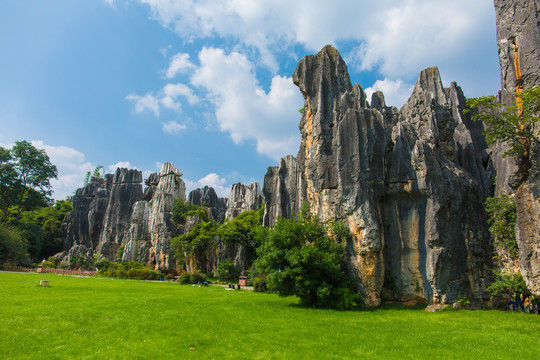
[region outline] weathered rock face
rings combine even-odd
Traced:
[[[301,202],[299,190],[301,187],[301,178],[297,160],[290,155],[281,159],[279,167],[269,167],[264,179],[263,190],[265,205],[265,211],[263,221],[265,227],[273,227],[279,217],[290,218],[301,210]]]
[[[100,256],[112,261],[116,261],[118,248],[126,242],[134,203],[143,199],[142,180],[142,172],[138,170],[129,170],[125,168],[118,168],[115,173],[112,182],[108,204],[103,221],[103,228],[100,235],[100,241],[97,250]]]
[[[509,192],[515,190],[515,197],[517,212],[517,238],[519,250],[519,264],[522,275],[530,290],[536,295],[540,295],[540,164],[540,148],[536,143],[530,154],[529,164],[521,159],[516,160],[510,157],[502,158],[503,149],[501,145],[492,147],[494,161],[497,165],[497,186]],[[515,90],[516,82],[515,55],[515,46],[517,45],[520,67],[522,75],[523,88],[526,89],[540,84],[540,0],[495,0],[498,45],[501,70],[501,87],[500,98],[502,102],[509,104],[514,100],[512,94]],[[535,129],[536,133],[540,135],[540,129]]]
[[[93,250],[95,250],[99,242],[104,216],[108,205],[109,193],[107,189],[111,184],[112,176],[104,178],[92,178],[90,183],[83,188],[78,189],[72,199],[73,205],[73,211],[67,214],[62,225],[64,233],[64,249],[68,250],[74,246],[81,245]]]
[[[228,200],[225,218],[229,220],[233,219],[241,213],[250,210],[257,210],[262,206],[263,198],[259,183],[254,183],[250,185],[245,185],[241,183],[232,184],[231,194]]]
[[[208,209],[210,219],[217,222],[222,223],[225,219],[225,215],[227,208],[227,198],[219,198],[215,191],[212,187],[205,186],[204,188],[199,188],[191,191],[187,200],[191,203],[202,207],[203,206]]]
[[[172,219],[174,203],[174,199],[179,198],[185,199],[185,184],[181,178],[182,173],[170,163],[164,163],[157,179],[152,174],[146,184],[152,184],[151,199],[139,201],[134,204],[131,216],[131,222],[122,258],[123,261],[130,260],[137,260],[148,264],[156,268],[165,269],[175,269],[176,265],[169,245],[170,239],[176,235],[177,231]]]
[[[463,296],[479,303],[483,298],[491,252],[481,203],[490,190],[489,159],[477,130],[462,113],[463,95],[456,84],[444,90],[437,68],[428,68],[421,73],[411,97],[401,110],[386,107],[382,93],[374,93],[370,107],[361,86],[351,84],[346,66],[338,52],[330,46],[315,55],[301,59],[292,79],[305,97],[305,111],[299,124],[302,140],[298,155],[299,183],[297,204],[306,203],[311,212],[324,221],[342,220],[351,228],[352,239],[347,245],[348,264],[370,306],[378,306],[382,299],[410,303],[420,302],[435,303],[453,302]],[[268,211],[268,224],[272,224],[272,214],[284,213],[282,204],[275,210],[279,194],[277,170],[270,168],[265,178],[266,202],[272,210]]]

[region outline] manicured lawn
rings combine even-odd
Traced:
[[[495,359],[540,359],[540,316],[498,311],[460,311],[428,313],[422,309],[388,308],[371,311],[344,312],[300,308],[296,299],[244,291],[228,291],[219,287],[195,287],[176,284],[96,278],[79,278],[45,274],[0,273],[0,359],[7,359]],[[39,279],[50,281],[50,288],[39,287]]]

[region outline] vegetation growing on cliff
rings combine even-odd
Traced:
[[[513,197],[505,194],[504,192],[500,192],[498,195],[486,199],[486,212],[490,226],[489,230],[492,236],[492,240],[495,246],[501,246],[507,249],[511,256],[517,257],[518,253],[518,249],[515,232],[516,220],[516,206]]]
[[[486,96],[468,99],[467,104],[471,109],[476,108],[481,109],[472,118],[476,121],[482,121],[486,126],[485,133],[488,144],[496,143],[497,141],[501,141],[509,145],[509,149],[504,156],[511,154],[524,155],[527,159],[531,154],[531,147],[540,145],[540,140],[538,136],[538,125],[540,122],[540,86],[534,86],[519,93],[515,93],[516,100],[513,106],[509,106],[496,102],[495,96]]]
[[[496,267],[493,271],[493,280],[488,289],[492,298],[505,294],[510,296],[519,308],[523,309],[525,301],[532,296],[519,270],[520,269],[513,269],[518,260],[518,248],[515,231],[516,223],[516,207],[513,197],[502,192],[497,195],[486,199],[486,212],[493,245],[501,251],[507,251],[510,257],[507,261],[511,261],[510,268],[504,266],[504,260],[495,252],[495,257],[494,262]]]

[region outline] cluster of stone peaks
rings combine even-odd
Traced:
[[[163,270],[176,270],[176,263],[170,247],[170,238],[189,231],[194,224],[188,222],[182,227],[177,226],[172,219],[175,199],[186,200],[186,187],[181,172],[170,163],[164,163],[160,172],[151,174],[145,181],[145,186],[143,191],[142,171],[118,168],[114,174],[108,174],[101,178],[93,177],[88,185],[78,190],[73,198],[73,211],[66,216],[63,225],[65,234],[64,241],[64,252],[56,256],[67,263],[72,256],[83,254],[91,261],[93,254],[115,262],[119,257],[122,261],[135,260]],[[190,192],[188,202],[207,208],[209,218],[214,221],[222,222],[226,219],[231,219],[243,211],[259,209],[262,203],[262,195],[258,182],[248,186],[238,183],[233,185],[230,199],[219,198],[213,188],[207,187]],[[246,267],[245,259],[235,253],[231,255],[231,250],[218,247],[210,268],[213,271],[222,258],[236,258],[237,266]],[[241,254],[244,249],[235,249]]]
[[[296,157],[290,155],[281,159],[279,166],[268,168],[261,191],[259,184],[233,184],[230,199],[219,198],[212,188],[197,189],[189,194],[188,202],[207,207],[210,219],[220,222],[265,204],[264,226],[273,227],[279,217],[290,218],[304,207],[323,221],[342,221],[350,230],[351,236],[346,245],[346,262],[348,270],[369,305],[376,306],[386,301],[409,304],[422,303],[452,303],[465,298],[479,306],[489,298],[487,291],[493,250],[490,243],[483,202],[497,191],[515,192],[518,212],[518,237],[520,269],[530,289],[540,295],[540,202],[539,149],[533,149],[529,168],[524,172],[516,162],[502,156],[505,150],[501,145],[487,146],[483,133],[483,123],[473,123],[465,110],[465,99],[461,89],[455,82],[446,88],[442,85],[438,69],[431,67],[421,72],[410,97],[401,109],[386,106],[384,95],[376,91],[369,100],[360,85],[351,83],[346,64],[336,49],[328,45],[317,54],[303,57],[292,77],[305,99],[304,111],[300,121],[301,146]],[[74,209],[66,218],[64,225],[66,232],[64,258],[82,253],[116,260],[120,249],[122,260],[137,260],[161,269],[176,269],[169,242],[172,236],[187,232],[201,220],[189,219],[182,227],[172,223],[173,199],[186,197],[181,173],[168,162],[160,172],[150,176],[143,191],[141,171],[118,168],[115,174],[93,179],[86,187],[79,189],[73,199]],[[508,104],[512,98],[513,40],[521,44],[525,83],[527,87],[539,85],[540,73],[538,63],[540,11],[536,1],[495,0],[502,79],[502,89],[498,97]],[[239,244],[225,244],[216,239],[217,244],[207,258],[207,270],[215,271],[221,259],[231,259],[246,271],[249,265],[244,249]],[[192,262],[186,261],[185,270],[194,271]]]

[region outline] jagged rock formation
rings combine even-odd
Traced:
[[[231,188],[231,194],[228,200],[225,218],[229,220],[233,219],[241,213],[250,210],[258,210],[262,206],[263,198],[259,183],[257,182],[250,185],[245,185],[241,183],[233,184]]]
[[[382,92],[373,94],[370,107],[361,86],[351,84],[346,65],[337,51],[329,46],[314,56],[307,56],[299,62],[292,79],[305,97],[304,113],[299,124],[302,140],[298,155],[299,183],[297,204],[306,203],[311,213],[323,220],[342,220],[351,228],[352,239],[347,245],[348,264],[369,304],[376,307],[383,300],[406,302],[447,303],[466,297],[478,303],[486,298],[485,290],[491,251],[481,202],[489,191],[489,160],[485,152],[485,144],[479,140],[478,131],[462,113],[463,95],[456,84],[444,90],[437,68],[426,69],[420,75],[412,95],[400,111],[386,106]],[[267,202],[273,206],[280,195],[274,169],[269,169],[266,179],[270,182],[264,188],[277,190],[265,192]],[[279,211],[268,211],[268,224],[272,223]]]
[[[508,192],[515,192],[515,197],[517,212],[517,238],[519,250],[519,264],[522,275],[530,290],[540,296],[540,148],[536,143],[531,152],[529,162],[509,157],[502,158],[505,148],[500,144],[492,147],[493,156],[497,171],[497,182],[498,188],[504,189]],[[509,104],[514,101],[513,94],[516,84],[515,54],[514,50],[517,45],[522,76],[522,87],[526,89],[540,84],[540,0],[495,0],[498,45],[501,70],[501,91],[499,95],[500,101]],[[540,129],[535,129],[536,133],[540,135]]]
[[[138,170],[129,170],[125,168],[118,168],[113,176],[107,209],[104,216],[103,225],[97,250],[100,256],[115,261],[117,257],[117,252],[120,246],[126,242],[126,238],[128,231],[134,204],[143,198],[142,179],[142,172]]]
[[[103,178],[92,177],[90,182],[83,188],[78,189],[72,199],[73,209],[64,219],[62,224],[64,236],[64,252],[54,255],[59,261],[69,263],[72,256],[82,254],[86,256],[89,262],[98,245],[103,226],[103,222],[109,199],[109,190],[112,184],[112,175],[108,174]]]
[[[172,220],[174,200],[178,198],[185,200],[186,187],[182,179],[182,173],[170,163],[164,163],[160,173],[153,173],[145,180],[146,188],[142,190],[142,174],[139,170],[117,169],[114,175],[108,174],[103,178],[95,178],[84,188],[78,189],[73,199],[74,210],[67,215],[63,223],[65,251],[56,255],[59,261],[69,262],[72,256],[83,254],[87,257],[89,268],[93,264],[93,254],[117,262],[119,255],[122,261],[135,260],[163,270],[176,270],[176,262],[170,248],[170,239],[177,235],[188,232],[202,220],[191,215],[184,226],[176,226]],[[262,204],[262,197],[258,183],[247,186],[239,183],[234,185],[231,194],[231,210],[227,208],[227,199],[218,197],[214,189],[209,187],[193,190],[188,199],[195,204],[208,208],[210,219],[223,223],[227,210],[230,220],[245,210],[257,210]],[[205,270],[213,272],[217,271],[217,264],[224,259],[232,259],[239,268],[247,269],[249,261],[247,251],[241,245],[225,243],[217,238],[205,264]],[[191,264],[193,259],[188,259],[187,270],[196,270]]]
[[[98,245],[105,213],[108,204],[109,192],[107,189],[110,188],[112,181],[112,176],[110,175],[103,178],[92,177],[91,181],[83,188],[78,189],[72,199],[73,207],[73,211],[67,214],[64,220],[63,224],[65,236],[64,239],[64,248],[68,249],[76,245],[80,245],[85,246],[90,249],[95,249]]]
[[[205,186],[204,188],[199,188],[191,191],[187,200],[191,203],[202,207],[203,206],[207,208],[209,217],[212,220],[221,223],[225,220],[225,214],[227,210],[227,206],[228,198],[219,198],[215,191],[212,187]]]
[[[147,183],[152,186],[152,190],[144,193],[151,194],[151,199],[139,201],[134,204],[131,216],[131,223],[128,238],[123,251],[122,260],[137,260],[161,269],[175,269],[176,265],[169,245],[170,239],[177,234],[176,226],[172,220],[174,199],[178,198],[185,199],[185,184],[181,178],[182,173],[170,163],[164,163],[159,174],[152,174]]]
[[[301,201],[298,189],[301,189],[301,177],[297,159],[290,155],[281,159],[279,167],[269,167],[264,178],[263,190],[265,205],[265,211],[263,221],[264,226],[269,227],[273,227],[279,217],[290,218],[296,213],[301,210]]]

